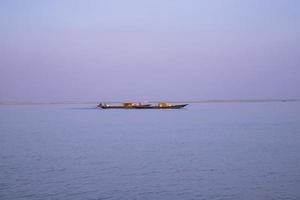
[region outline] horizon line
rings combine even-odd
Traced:
[[[70,104],[96,104],[100,102],[113,103],[135,102],[143,102],[156,103],[160,102],[179,103],[230,103],[253,103],[274,102],[299,102],[300,98],[278,98],[274,99],[270,98],[265,98],[267,99],[213,99],[193,100],[172,101],[93,101],[74,101],[70,100],[66,101],[4,101],[0,102],[0,105],[49,105]]]

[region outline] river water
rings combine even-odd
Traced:
[[[6,200],[19,199],[42,200],[54,199],[73,200],[130,199],[173,200],[206,199],[210,200],[225,199],[273,199],[300,199],[300,103],[296,102],[287,103],[255,103],[193,104],[181,110],[105,110],[95,109],[88,105],[60,105],[0,106],[0,199]]]

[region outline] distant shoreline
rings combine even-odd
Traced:
[[[154,103],[162,102],[177,103],[187,103],[192,104],[213,103],[258,103],[279,102],[300,102],[300,99],[211,99],[209,100],[200,100],[180,101],[147,101],[145,102]],[[96,104],[100,102],[101,101],[63,101],[43,102],[18,102],[8,101],[6,102],[0,102],[0,105],[58,105],[79,104]],[[117,103],[128,102],[126,101],[104,101],[102,102],[111,103]]]

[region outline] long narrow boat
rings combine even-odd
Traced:
[[[102,103],[100,103],[97,107],[97,108],[108,109],[179,109],[184,107],[188,105],[189,104],[173,104],[163,103],[159,103],[156,105],[149,104],[135,103],[124,103],[120,105],[113,105]]]

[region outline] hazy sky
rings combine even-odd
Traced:
[[[4,0],[0,0],[0,101],[106,100],[178,100],[252,98],[300,98],[300,0],[143,0]]]

